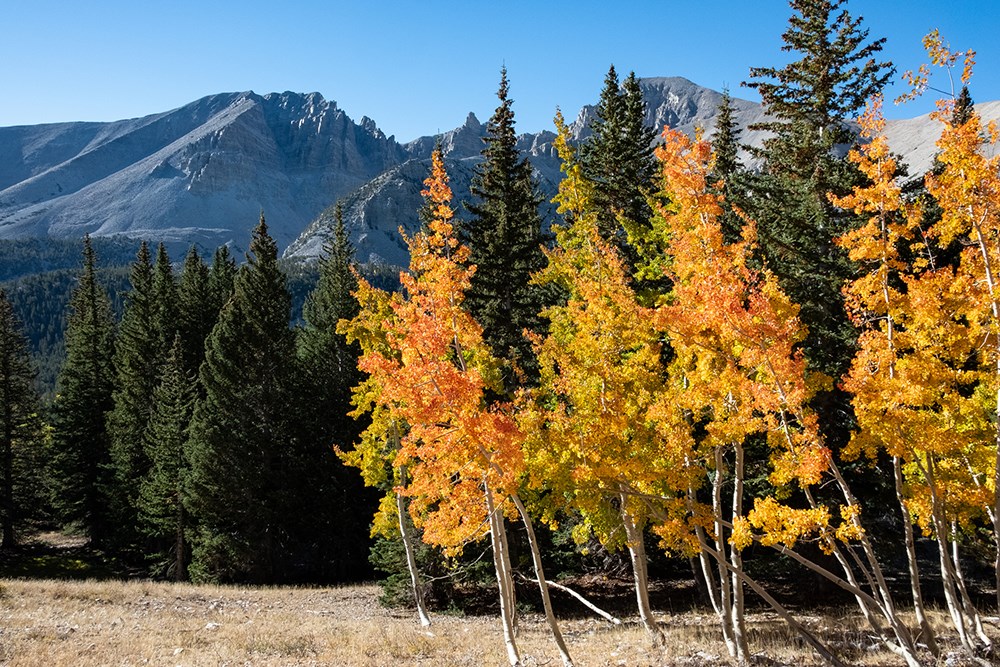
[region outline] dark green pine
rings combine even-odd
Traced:
[[[126,298],[126,304],[116,340],[114,357],[115,383],[113,394],[114,409],[108,414],[107,426],[110,439],[110,452],[116,480],[112,499],[116,528],[114,539],[119,548],[137,547],[139,535],[137,530],[136,509],[140,481],[149,469],[149,460],[145,451],[143,437],[153,406],[153,396],[165,352],[157,326],[158,305],[154,293],[153,265],[147,244],[142,242],[130,272],[131,289]]]
[[[311,383],[320,393],[315,395],[312,401],[328,423],[325,428],[330,434],[353,430],[354,419],[346,415],[351,409],[351,390],[362,377],[356,365],[360,351],[356,345],[348,345],[343,335],[336,333],[337,323],[343,319],[352,319],[359,311],[359,306],[353,294],[357,287],[357,280],[352,268],[355,250],[349,240],[343,221],[340,202],[335,206],[335,222],[333,238],[324,245],[324,255],[319,261],[319,277],[317,285],[304,304],[304,325],[298,336],[298,354]]]
[[[160,359],[163,360],[172,346],[174,338],[178,330],[179,303],[178,286],[171,262],[164,245],[159,243],[153,273],[152,291],[154,303],[154,326],[159,336],[161,355]]]
[[[182,343],[182,355],[186,372],[196,377],[204,357],[205,342],[217,319],[219,311],[210,281],[209,269],[200,256],[196,248],[192,246],[185,258],[180,277],[178,288],[178,302],[177,327]]]
[[[347,414],[352,410],[351,389],[363,379],[356,365],[361,350],[335,331],[339,320],[354,318],[360,310],[353,293],[358,284],[353,269],[354,251],[343,222],[342,208],[339,201],[335,207],[333,237],[324,244],[324,256],[319,259],[319,283],[305,301],[303,326],[298,335],[298,350],[300,375],[302,439],[308,444],[310,461],[308,486],[312,489],[316,502],[310,516],[315,547],[303,553],[312,570],[311,577],[321,580],[345,580],[365,574],[369,544],[369,518],[374,510],[371,494],[364,487],[355,471],[346,469],[334,453],[333,444],[348,448],[360,434],[359,423]]]
[[[620,86],[613,64],[609,69],[591,125],[591,134],[581,148],[581,164],[584,174],[594,185],[593,205],[598,218],[599,231],[605,239],[617,246],[632,266],[637,262],[637,254],[628,239],[641,237],[648,228],[651,212],[647,197],[651,187],[656,168],[653,152],[654,130],[646,124],[646,107],[638,80],[633,71]]]
[[[219,312],[233,293],[235,279],[237,272],[236,260],[230,255],[228,247],[224,245],[216,249],[209,273],[209,284],[214,312]]]
[[[96,259],[89,237],[84,238],[84,265],[78,283],[71,296],[69,317],[65,334],[66,358],[57,381],[57,395],[53,408],[53,506],[62,524],[83,530],[95,545],[104,546],[112,529],[108,497],[114,478],[111,465],[110,440],[106,426],[106,416],[113,406],[112,394],[114,383],[114,320],[108,296],[96,279]]]
[[[21,477],[26,473],[31,474],[23,462],[31,459],[41,446],[39,414],[40,402],[34,384],[35,372],[21,327],[5,291],[0,287],[0,485],[0,548],[6,549],[17,545],[16,526],[29,508],[24,506],[25,494],[19,493],[22,489],[30,491]]]
[[[718,192],[724,197],[723,212],[720,222],[725,240],[730,244],[739,240],[743,222],[733,209],[734,205],[744,208],[746,204],[745,185],[745,170],[739,157],[741,130],[735,119],[731,95],[725,88],[717,112],[712,144],[714,164],[710,179],[713,187],[721,182]]]
[[[183,482],[188,468],[184,450],[196,393],[196,379],[186,370],[181,335],[177,334],[158,378],[158,385],[154,394],[154,408],[144,435],[145,447],[151,463],[148,473],[141,481],[137,505],[141,528],[152,541],[151,557],[157,571],[177,581],[186,579],[191,523],[185,508]]]
[[[190,468],[185,484],[188,509],[198,524],[189,571],[193,580],[273,582],[289,577],[290,532],[294,521],[307,521],[297,500],[311,491],[302,487],[302,456],[299,443],[294,439],[296,414],[291,387],[295,358],[295,339],[289,324],[291,299],[277,261],[277,248],[262,217],[253,233],[246,264],[237,272],[231,297],[226,302],[207,341],[205,359],[199,374],[205,395],[195,406],[186,453]]]
[[[751,81],[744,84],[759,91],[766,111],[774,119],[751,127],[773,133],[755,153],[763,162],[762,172],[750,180],[752,206],[749,212],[757,222],[764,259],[777,276],[783,288],[801,307],[801,316],[809,331],[804,347],[811,368],[839,378],[852,357],[854,332],[845,315],[841,288],[852,270],[848,258],[833,240],[857,224],[856,215],[834,208],[828,194],[845,195],[862,180],[856,166],[846,160],[843,145],[856,141],[847,121],[857,115],[871,96],[881,91],[895,70],[890,63],[876,60],[886,40],[868,40],[868,31],[843,8],[844,0],[791,0],[792,13],[782,49],[799,57],[781,68],[763,67],[750,69]]]
[[[503,392],[509,394],[537,375],[537,364],[530,344],[523,334],[525,330],[538,332],[543,328],[539,314],[545,300],[544,291],[530,283],[531,274],[543,268],[546,262],[542,249],[544,239],[538,208],[540,201],[530,162],[521,157],[516,145],[515,121],[504,67],[497,96],[501,102],[488,122],[482,163],[477,166],[472,182],[473,202],[467,205],[472,217],[460,228],[462,239],[471,249],[471,262],[477,266],[464,305],[483,328],[484,339],[503,364]]]

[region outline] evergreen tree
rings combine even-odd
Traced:
[[[344,336],[336,332],[337,323],[342,319],[353,319],[357,314],[359,306],[353,294],[357,287],[357,279],[352,269],[354,250],[344,226],[341,206],[339,201],[335,208],[334,238],[324,245],[325,256],[319,260],[319,279],[315,290],[307,297],[304,307],[304,325],[298,336],[298,352],[307,381],[316,393],[311,393],[310,402],[323,417],[325,434],[320,438],[329,443],[334,433],[346,436],[344,442],[352,441],[356,429],[355,420],[346,414],[351,411],[351,389],[362,379],[356,365],[360,351],[357,345],[348,345]]]
[[[205,342],[217,319],[219,310],[216,306],[219,300],[215,298],[210,277],[209,269],[200,256],[196,248],[192,246],[185,259],[181,273],[178,289],[177,329],[180,336],[183,350],[182,355],[186,372],[196,378],[204,356]]]
[[[801,316],[810,333],[803,347],[813,369],[839,378],[850,358],[854,334],[844,312],[841,288],[850,271],[848,259],[832,240],[849,230],[855,218],[848,212],[839,212],[830,202],[828,194],[845,195],[861,179],[858,170],[834,147],[855,142],[847,121],[862,110],[867,99],[881,90],[895,70],[890,63],[876,60],[885,40],[868,41],[868,31],[842,7],[846,0],[791,0],[792,12],[782,49],[800,56],[782,68],[756,67],[750,69],[751,81],[744,84],[759,91],[765,110],[774,120],[753,126],[773,133],[757,153],[764,161],[762,173],[751,182],[753,207],[749,212],[757,222],[764,258],[794,302],[801,304]]]
[[[646,108],[638,81],[633,71],[620,86],[613,64],[605,79],[605,83],[590,127],[592,134],[581,148],[581,160],[584,176],[594,184],[593,207],[598,215],[599,231],[604,238],[621,249],[627,260],[634,265],[637,256],[628,241],[627,234],[635,236],[648,228],[651,211],[646,197],[657,169],[653,154],[654,130],[646,124]]]
[[[178,330],[178,322],[179,310],[177,281],[174,276],[172,265],[163,243],[159,243],[153,272],[152,293],[154,304],[154,327],[159,337],[160,357],[161,362],[165,359],[173,343],[174,337]]]
[[[157,304],[153,290],[153,267],[147,243],[142,241],[130,274],[131,287],[115,343],[114,365],[115,377],[113,393],[114,408],[108,415],[107,427],[110,438],[110,453],[116,479],[113,503],[116,531],[114,538],[120,547],[137,546],[136,506],[140,481],[149,469],[149,460],[143,444],[143,436],[153,408],[153,396],[163,358],[160,333],[157,329]]]
[[[277,261],[277,246],[268,233],[263,216],[254,231],[247,262],[236,275],[232,296],[228,299],[207,341],[200,377],[205,394],[196,404],[186,448],[190,469],[185,485],[189,513],[199,522],[189,572],[194,580],[244,580],[270,583],[289,576],[288,554],[293,550],[293,523],[309,521],[298,499],[312,492],[303,486],[302,457],[299,443],[292,437],[296,416],[290,388],[295,360],[295,338],[289,326],[290,297]]]
[[[209,286],[212,298],[212,304],[214,312],[219,312],[232,294],[237,270],[235,259],[231,257],[227,246],[220,246],[215,252],[209,275]]]
[[[974,103],[967,85],[963,85],[958,96],[956,97],[951,120],[952,125],[957,127],[963,125],[971,119],[974,108]]]
[[[331,445],[347,446],[355,442],[363,426],[350,416],[352,388],[363,380],[356,364],[361,351],[356,344],[347,344],[345,336],[336,332],[338,321],[354,319],[360,308],[353,293],[357,288],[357,279],[352,269],[354,251],[344,226],[342,208],[338,201],[334,211],[335,223],[333,238],[324,245],[325,256],[319,260],[319,279],[316,287],[306,299],[304,307],[304,325],[298,336],[298,352],[301,376],[303,440],[311,445],[310,486],[318,502],[311,517],[316,543],[313,551],[315,576],[340,580],[364,574],[369,541],[368,518],[376,508],[364,506],[372,500],[356,473],[346,470]]]
[[[529,283],[531,275],[546,265],[542,247],[544,240],[538,208],[540,200],[529,160],[521,157],[516,146],[515,121],[504,67],[497,95],[500,104],[487,124],[483,162],[477,166],[472,183],[473,202],[467,206],[473,215],[461,231],[464,241],[471,249],[470,262],[477,266],[465,303],[466,309],[483,328],[485,340],[496,357],[503,360],[504,390],[509,392],[537,375],[537,365],[530,345],[523,334],[524,330],[540,331],[542,326],[539,315],[544,299],[543,291]]]
[[[720,222],[724,238],[728,244],[738,241],[742,227],[742,221],[732,208],[734,204],[741,207],[746,205],[742,187],[745,181],[744,168],[738,154],[740,146],[741,131],[734,117],[734,110],[728,89],[724,89],[717,113],[712,146],[714,157],[713,170],[710,176],[713,186],[721,180],[722,184],[719,193],[724,196],[723,206],[724,210]]]
[[[194,377],[186,371],[181,336],[177,334],[159,377],[159,382],[154,395],[154,408],[144,435],[144,441],[151,463],[149,472],[141,481],[137,506],[144,531],[155,543],[153,556],[168,576],[178,581],[185,580],[189,546],[190,520],[185,509],[183,481],[188,467],[183,453],[196,394]]]
[[[0,484],[0,548],[8,548],[16,545],[16,526],[26,510],[19,502],[17,471],[23,468],[20,461],[30,456],[41,445],[38,416],[40,400],[34,387],[35,373],[25,339],[20,329],[20,325],[4,290],[0,288]]]
[[[58,516],[64,524],[77,526],[86,532],[94,544],[103,545],[109,536],[111,520],[108,497],[113,481],[111,470],[110,441],[106,426],[106,416],[113,406],[112,394],[114,383],[114,321],[108,296],[96,280],[96,258],[88,235],[84,240],[84,266],[77,286],[73,291],[65,336],[66,358],[57,382],[57,396],[54,403],[53,504]]]

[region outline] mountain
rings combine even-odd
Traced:
[[[35,236],[78,238],[85,234],[145,238],[212,248],[227,242],[243,248],[262,209],[279,244],[285,247],[334,199],[352,191],[408,157],[396,140],[386,137],[369,118],[357,123],[319,94],[280,93],[261,96],[248,92],[212,95],[175,110],[138,119],[107,123],[74,123],[0,128],[0,238]]]
[[[398,266],[407,264],[405,248],[396,229],[401,226],[409,233],[420,225],[417,214],[422,202],[420,195],[422,181],[429,174],[429,156],[439,141],[447,157],[446,162],[456,202],[470,200],[469,183],[472,168],[480,159],[487,127],[471,112],[462,126],[439,135],[422,137],[403,146],[416,161],[397,168],[369,183],[345,200],[345,224],[358,250],[360,261],[384,261]],[[641,79],[640,86],[647,104],[647,125],[660,128],[669,125],[691,134],[699,127],[711,134],[722,95],[679,77]],[[556,192],[561,177],[560,162],[553,145],[555,134],[550,131],[523,134],[518,137],[518,149],[530,160],[539,183],[539,191],[544,200],[543,215],[549,221],[554,220],[554,207],[549,203]],[[311,259],[321,255],[323,242],[332,235],[332,208],[309,225],[284,253],[287,258]],[[761,121],[764,116],[759,104],[745,100],[733,99],[734,116],[742,127]],[[595,114],[595,105],[586,105],[569,125],[571,139],[581,141],[590,135],[589,125]],[[761,132],[746,132],[743,138],[750,143],[758,144],[763,137]],[[387,212],[391,207],[392,215],[382,215],[376,212]],[[463,209],[456,205],[460,217]]]
[[[70,123],[0,128],[0,240],[45,236],[77,240],[82,234],[168,242],[176,253],[194,242],[208,251],[225,242],[242,250],[262,209],[285,257],[308,260],[318,256],[329,233],[333,202],[343,199],[346,225],[363,262],[396,265],[406,264],[405,247],[397,229],[417,229],[422,187],[433,148],[439,141],[446,152],[458,216],[464,215],[472,171],[480,159],[486,127],[472,112],[460,127],[436,136],[425,136],[404,145],[387,136],[368,117],[356,122],[320,94],[242,92],[213,95],[166,113],[110,123]],[[711,137],[721,94],[678,76],[639,80],[648,108],[647,123],[658,128],[669,125],[691,134],[700,127]],[[890,145],[910,166],[910,175],[920,175],[932,164],[938,127],[928,116],[886,123]],[[551,130],[520,134],[517,147],[531,160],[545,202],[554,195],[561,176]],[[733,97],[736,120],[742,128],[765,119],[761,105]],[[586,139],[596,108],[586,105],[569,125],[574,140]],[[1000,101],[977,105],[986,120],[1000,118]],[[764,133],[744,129],[742,141],[759,147]]]

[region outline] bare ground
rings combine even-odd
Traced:
[[[24,580],[0,580],[0,665],[68,667],[160,665],[173,666],[463,665],[470,666],[507,664],[499,622],[491,616],[435,615],[431,628],[421,628],[409,611],[387,609],[377,604],[378,588],[372,585],[321,589],[293,588],[243,588],[145,582]],[[561,625],[577,665],[730,665],[713,616],[696,610],[673,615],[660,614],[658,619],[669,638],[665,649],[655,649],[632,618],[620,627],[589,616],[562,620]],[[872,644],[852,609],[798,617],[825,637],[850,664],[893,665],[900,661]],[[751,644],[761,664],[806,666],[822,663],[770,613],[756,612],[751,615]],[[540,616],[524,615],[518,640],[525,665],[560,665],[559,658]]]

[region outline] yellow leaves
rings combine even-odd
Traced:
[[[745,517],[739,516],[734,519],[732,531],[729,540],[731,545],[736,549],[741,551],[752,544],[754,538],[751,523]]]
[[[959,59],[962,58],[962,71],[960,79],[963,85],[969,85],[975,63],[976,52],[971,49],[964,51],[950,51],[950,45],[943,40],[938,29],[934,29],[923,38],[922,42],[931,64],[948,70],[950,76]],[[923,94],[929,88],[930,68],[925,64],[921,64],[916,72],[906,71],[903,75],[904,81],[910,86],[910,90],[900,96],[895,100],[897,104],[915,99]],[[939,108],[944,109],[949,105],[939,102]]]
[[[407,478],[394,490],[411,498],[410,511],[416,523],[424,529],[424,538],[455,554],[467,541],[479,539],[488,531],[483,493],[486,484],[501,497],[515,488],[524,468],[521,444],[523,437],[506,406],[487,407],[483,392],[498,378],[497,364],[482,339],[481,327],[460,307],[474,269],[463,266],[469,252],[454,236],[450,203],[452,196],[440,151],[435,151],[424,194],[432,215],[425,230],[407,239],[411,255],[410,273],[401,275],[404,293],[389,295],[360,280],[358,295],[361,310],[356,318],[337,327],[363,348],[359,365],[370,377],[354,391],[358,412],[371,412],[372,421],[355,450],[343,456],[346,462],[361,467],[367,483],[385,482],[387,465],[406,472]],[[376,531],[391,531],[389,520],[394,511],[388,494],[376,519]]]
[[[747,517],[747,522],[759,532],[759,541],[765,546],[781,545],[792,549],[800,540],[815,536],[828,529],[830,522],[829,510],[824,505],[811,509],[796,509],[781,504],[772,498],[756,499],[754,507]]]

